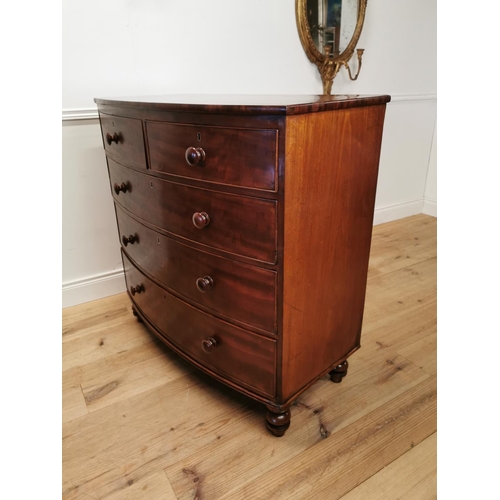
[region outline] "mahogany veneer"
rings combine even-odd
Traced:
[[[385,109],[390,96],[169,96],[152,98],[96,99],[115,207],[128,291],[135,315],[176,352],[213,377],[267,405],[266,426],[275,436],[282,436],[290,424],[290,406],[297,396],[321,377],[329,373],[333,382],[340,382],[347,373],[347,359],[360,345],[360,340],[378,168]]]
[[[277,130],[252,130],[236,128],[208,127],[157,122],[147,122],[146,127],[151,157],[151,170],[169,173],[179,176],[197,178],[222,184],[244,186],[275,191],[277,163]],[[192,144],[191,148],[200,152],[186,151],[185,144]],[[185,159],[190,152],[194,157]],[[186,162],[193,168],[187,168]]]

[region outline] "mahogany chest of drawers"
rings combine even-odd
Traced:
[[[282,436],[290,424],[290,405],[299,394],[329,372],[333,382],[340,382],[347,371],[347,359],[360,345],[360,340],[378,168],[385,110],[389,96],[169,96],[152,98],[96,99],[121,245],[127,287],[134,313],[169,347],[203,371],[267,406],[266,424],[273,435]]]

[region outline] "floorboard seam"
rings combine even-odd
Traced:
[[[369,282],[377,279],[383,277],[388,276],[391,274],[399,272],[405,269],[407,269],[431,260],[437,259],[437,254],[436,256],[430,257],[422,260],[418,262],[413,263],[407,266],[402,267],[389,272],[372,277],[367,279],[367,282]]]

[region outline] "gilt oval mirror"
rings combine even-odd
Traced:
[[[363,49],[358,49],[358,73],[353,77],[348,63],[352,56],[359,39],[363,25],[366,10],[367,0],[296,0],[296,17],[300,40],[309,59],[318,66],[323,82],[323,89],[325,94],[330,94],[333,80],[341,66],[345,66],[349,73],[349,77],[353,80],[357,79],[361,65]]]

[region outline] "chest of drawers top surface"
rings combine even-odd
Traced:
[[[181,96],[94,99],[98,106],[128,290],[135,314],[172,349],[217,379],[268,405],[267,428],[281,436],[289,424],[289,406],[299,394],[330,370],[333,381],[340,381],[345,374],[347,357],[359,348],[383,122],[388,96]]]
[[[98,106],[107,105],[155,110],[226,113],[288,115],[325,111],[361,106],[384,104],[390,101],[390,95],[215,95],[188,94],[180,95],[136,96],[112,98],[94,98]]]

